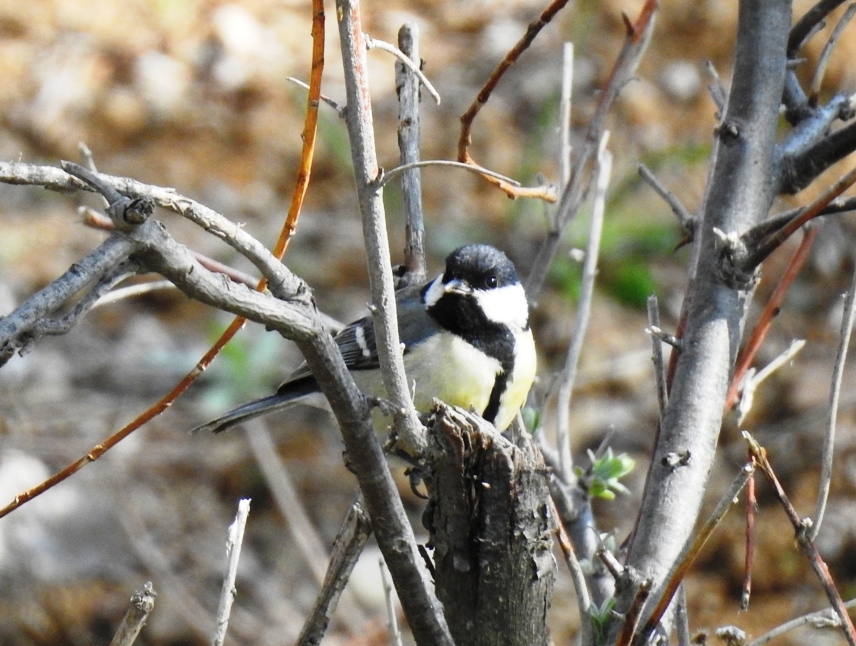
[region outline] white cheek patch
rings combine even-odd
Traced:
[[[506,325],[513,329],[525,329],[528,325],[528,316],[529,312],[528,303],[523,286],[518,283],[490,290],[476,290],[474,294],[487,318],[495,323]]]
[[[445,294],[445,287],[442,282],[442,273],[431,283],[424,296],[424,300],[427,307],[431,307],[436,304],[439,299]]]

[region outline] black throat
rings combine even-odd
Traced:
[[[505,391],[508,379],[514,368],[514,336],[508,327],[494,322],[487,318],[474,297],[459,294],[445,293],[427,310],[428,314],[444,329],[458,336],[468,343],[488,356],[499,361],[501,370],[496,374],[494,384],[487,407],[481,412],[481,416],[492,424],[498,412],[501,398]],[[423,300],[430,285],[422,291]]]

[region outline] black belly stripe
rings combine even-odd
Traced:
[[[490,396],[488,404],[481,415],[485,420],[493,424],[499,411],[502,396],[506,389],[508,378],[506,372],[500,372],[496,378]]]
[[[453,294],[444,294],[432,307],[428,308],[428,314],[443,328],[455,334],[488,356],[497,360],[500,365],[490,395],[488,403],[481,416],[490,423],[494,423],[500,407],[502,398],[515,367],[514,344],[514,335],[508,327],[489,320],[478,306],[474,298]],[[423,292],[423,298],[427,288]]]

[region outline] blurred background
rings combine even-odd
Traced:
[[[318,587],[292,533],[295,504],[277,505],[259,458],[277,457],[327,548],[356,492],[332,418],[322,411],[299,409],[264,419],[253,443],[241,429],[218,437],[191,436],[185,431],[238,403],[269,392],[301,360],[293,346],[251,323],[175,406],[68,481],[0,521],[0,644],[108,644],[133,592],[151,579],[159,597],[139,644],[171,646],[203,644],[211,637],[224,566],[226,532],[241,498],[252,498],[229,643],[292,644]],[[80,159],[79,142],[88,144],[101,171],[175,189],[238,222],[272,246],[289,204],[301,142],[305,93],[285,77],[309,78],[311,13],[307,2],[183,0],[32,0],[0,3],[0,158],[38,164]],[[608,118],[615,163],[609,197],[595,307],[570,414],[578,464],[610,432],[613,449],[636,457],[637,470],[625,481],[632,493],[597,507],[602,528],[623,540],[631,526],[658,416],[644,306],[649,293],[659,296],[664,327],[673,331],[686,279],[689,249],[675,250],[683,235],[669,208],[637,176],[642,161],[694,212],[701,202],[716,118],[706,60],[728,81],[737,3],[663,0],[649,52]],[[189,372],[231,317],[165,291],[96,309],[67,336],[45,339],[24,357],[14,357],[0,372],[0,505],[81,456],[158,399]],[[824,222],[810,262],[791,292],[758,361],[762,367],[798,337],[809,341],[801,354],[762,386],[745,425],[764,443],[801,515],[813,512],[822,432],[844,292],[852,269],[852,215]],[[528,184],[556,181],[562,42],[575,43],[573,125],[579,138],[623,39],[622,11],[635,19],[640,0],[579,1],[559,14],[506,76],[474,125],[472,154],[481,164]],[[423,158],[454,159],[460,117],[488,75],[544,7],[534,0],[394,0],[364,3],[364,29],[372,37],[392,42],[404,21],[418,22],[426,73],[443,98],[441,106],[423,100]],[[745,520],[736,508],[717,532],[687,581],[692,629],[735,624],[756,636],[796,615],[826,607],[820,587],[794,544],[792,530],[764,483],[759,483],[758,551],[750,612],[738,614]],[[343,322],[363,315],[369,296],[345,127],[333,110],[322,106],[312,184],[285,263],[313,287],[320,309]],[[92,195],[62,195],[35,188],[0,185],[0,312],[8,312],[97,245],[105,235],[81,224],[76,206],[102,206]],[[460,244],[479,240],[504,248],[525,277],[547,228],[544,203],[510,200],[470,173],[431,167],[422,172],[430,275],[441,270],[443,256]],[[845,376],[832,497],[819,544],[845,599],[856,596],[856,462],[853,366]],[[580,269],[570,250],[585,244],[586,216],[570,226],[533,318],[540,357],[538,396],[563,361],[573,324]],[[324,643],[388,644],[376,547],[371,542]],[[380,164],[391,169],[398,159],[393,59],[373,50],[369,62]],[[157,213],[175,236],[196,250],[249,273],[253,269],[226,246],[173,214]],[[823,95],[856,92],[856,27],[850,27],[835,50]],[[569,643],[579,627],[574,592],[561,564],[550,624],[557,644]],[[746,456],[734,420],[728,419],[709,493],[712,505]],[[328,2],[324,94],[342,103],[344,94],[334,6]],[[393,264],[402,261],[404,230],[397,186],[385,192]],[[769,259],[755,300],[763,305],[794,248],[792,244]],[[842,172],[839,164],[796,198],[776,202],[775,211],[804,203]],[[843,644],[837,633],[799,633],[778,643]],[[808,46],[801,76],[808,78],[833,23]],[[401,478],[401,491],[418,532],[423,505]],[[796,2],[797,17],[812,3]]]

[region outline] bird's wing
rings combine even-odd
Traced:
[[[348,325],[338,333],[334,339],[349,370],[371,370],[379,367],[376,339],[372,316],[368,315]],[[413,347],[426,339],[437,330],[437,325],[427,313],[420,294],[421,288],[411,287],[396,292],[400,339],[406,353]],[[283,392],[290,389],[292,384],[308,377],[311,373],[304,361],[279,388],[278,392]]]

